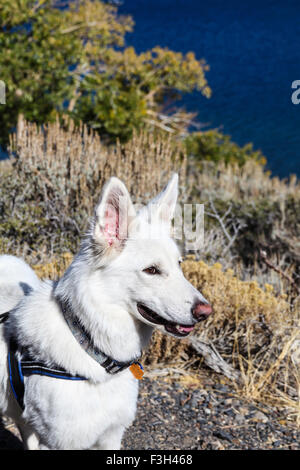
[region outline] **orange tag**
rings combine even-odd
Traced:
[[[140,380],[143,378],[144,372],[143,366],[138,362],[134,363],[129,367],[129,368],[131,372],[136,379]]]

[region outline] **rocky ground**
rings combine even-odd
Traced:
[[[287,420],[279,410],[265,406],[259,406],[248,402],[237,396],[233,388],[227,385],[217,383],[208,376],[201,379],[200,386],[190,375],[174,381],[169,378],[152,379],[145,379],[141,387],[137,417],[132,427],[127,431],[123,444],[124,449],[177,449],[221,450],[234,449],[280,449],[293,450],[300,449],[300,429]]]
[[[239,449],[273,449],[300,450],[300,429],[287,419],[283,411],[278,409],[251,403],[236,395],[234,388],[227,384],[221,383],[216,377],[204,372],[200,378],[195,376],[183,375],[161,377],[152,374],[141,381],[137,416],[133,425],[126,433],[123,440],[123,449],[132,450],[136,449],[179,450],[183,449],[216,450]],[[21,449],[18,432],[13,424],[8,420],[4,419],[0,431],[0,449]]]

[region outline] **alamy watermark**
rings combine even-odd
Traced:
[[[1,79],[0,81],[0,104],[6,104],[6,88],[5,84]]]
[[[203,248],[204,240],[204,204],[176,204],[173,213],[168,205],[151,203],[147,207],[140,204],[132,205],[130,208],[127,204],[127,198],[120,196],[118,199],[118,204],[114,205],[107,203],[104,211],[105,215],[103,225],[104,236],[112,247],[114,240],[137,239],[159,240],[165,238],[166,234],[170,235],[176,240],[184,244],[185,250],[190,251],[198,251]],[[171,216],[173,220],[171,224]]]
[[[292,94],[291,96],[291,100],[294,105],[298,105],[300,102],[300,80],[294,80],[292,83],[291,88],[295,90]]]

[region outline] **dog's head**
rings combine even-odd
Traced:
[[[140,321],[178,337],[187,336],[193,329],[196,323],[207,318],[212,310],[210,305],[200,292],[196,289],[186,280],[180,267],[181,257],[178,249],[170,234],[171,221],[174,216],[178,192],[178,177],[176,173],[162,192],[146,206],[136,211],[133,205],[129,194],[124,184],[118,179],[114,177],[109,180],[104,189],[100,201],[95,210],[95,214],[90,234],[89,242],[94,251],[94,256],[98,257],[98,268],[106,282],[106,287],[115,298],[115,302]]]

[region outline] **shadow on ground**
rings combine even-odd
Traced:
[[[11,432],[6,428],[5,427],[3,422],[1,418],[0,419],[0,450],[23,450],[23,446],[21,442],[16,435]]]

